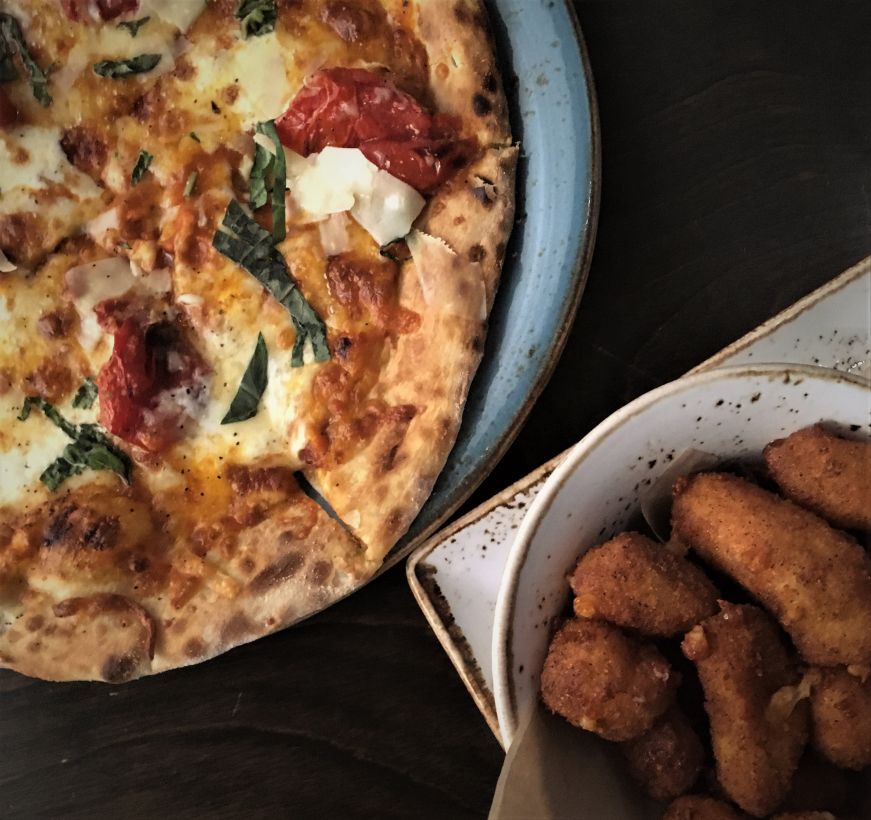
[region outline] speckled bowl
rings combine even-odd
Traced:
[[[530,508],[513,544],[497,600],[493,643],[494,693],[500,729],[507,747],[538,697],[539,678],[554,618],[564,611],[569,593],[566,577],[581,553],[624,529],[638,512],[641,493],[683,452],[693,447],[727,459],[757,457],[768,442],[823,419],[863,435],[871,435],[871,390],[868,382],[822,368],[777,364],[723,368],[680,379],[646,394],[610,416],[579,442],[550,478]]]

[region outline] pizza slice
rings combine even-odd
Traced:
[[[0,497],[0,664],[43,678],[121,681],[202,660],[292,623],[344,596],[372,576],[423,505],[452,447],[483,343],[513,217],[515,148],[484,14],[477,2],[202,0],[15,0],[0,10]]]

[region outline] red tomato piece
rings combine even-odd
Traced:
[[[458,120],[442,115],[433,115],[410,95],[398,89],[387,75],[362,69],[332,68],[316,72],[297,95],[286,112],[276,120],[276,127],[282,143],[303,156],[320,151],[327,146],[359,148],[371,162],[424,193],[432,192],[472,158],[475,152],[475,141],[458,137]]]
[[[124,14],[132,13],[137,11],[139,6],[138,0],[96,0],[96,4],[101,18],[106,21],[114,19]]]
[[[138,10],[139,4],[138,0],[61,0],[61,4],[68,19],[75,21],[86,20],[90,17],[89,12],[89,6],[92,1],[101,19],[105,21],[114,19],[124,14],[132,13]]]
[[[100,400],[99,423],[115,435],[152,453],[162,450],[181,437],[181,432],[187,413],[167,392],[178,389],[202,389],[198,383],[206,369],[198,354],[186,344],[178,328],[167,322],[145,323],[135,316],[112,321],[104,311],[97,310],[101,324],[114,331],[114,343],[112,355],[99,372],[97,382]]]
[[[87,4],[87,0],[61,0],[62,7],[68,19],[72,21],[79,21],[86,10]]]

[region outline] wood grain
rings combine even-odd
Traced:
[[[601,111],[603,147],[603,194],[597,248],[579,317],[555,376],[510,453],[471,503],[480,501],[571,444],[611,411],[637,395],[681,373],[871,251],[871,63],[866,56],[871,7],[867,0],[737,0],[704,4],[693,0],[592,0],[576,3],[592,60]],[[0,672],[0,817],[16,817],[482,817],[487,811],[502,755],[414,603],[399,567],[357,595],[293,630],[236,650],[210,663],[121,687],[47,684]]]

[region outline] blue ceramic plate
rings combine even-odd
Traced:
[[[573,12],[564,1],[496,0],[487,3],[509,100],[513,133],[522,149],[517,182],[517,217],[491,319],[484,357],[470,391],[458,440],[431,496],[405,538],[392,550],[385,567],[394,564],[453,513],[492,469],[510,444],[553,370],[568,333],[582,293],[594,239],[599,190],[599,144],[597,115],[593,86],[582,37]]]

